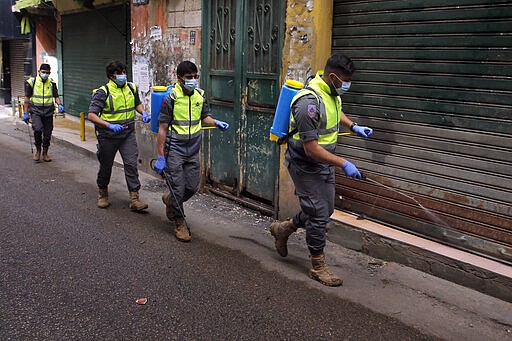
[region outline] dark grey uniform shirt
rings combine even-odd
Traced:
[[[328,173],[330,164],[320,162],[306,155],[303,147],[303,143],[308,141],[320,139],[318,129],[320,118],[320,110],[325,110],[323,105],[319,101],[320,97],[318,98],[310,94],[301,97],[291,106],[291,114],[294,118],[296,123],[300,140],[289,139],[288,146],[285,156],[285,167],[292,163],[307,172],[323,172]],[[320,145],[331,153],[335,153],[335,146],[327,147]]]
[[[188,139],[179,139],[173,138],[170,129],[167,134],[166,144],[166,148],[169,148],[169,144],[170,142],[171,152],[184,156],[191,156],[198,153],[201,145],[202,135],[195,136]],[[170,123],[173,119],[174,115],[174,101],[169,94],[163,99],[158,120],[161,123],[167,123],[170,127]],[[205,97],[201,113],[201,120],[211,115],[208,103]]]

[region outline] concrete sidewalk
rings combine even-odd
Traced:
[[[271,220],[231,202],[212,196],[198,194],[187,205],[189,223],[194,227],[195,235],[226,247],[238,249],[248,256],[257,259],[267,268],[316,288],[361,304],[444,338],[453,340],[512,339],[512,280],[512,267],[416,237],[367,221],[363,223],[352,216],[342,212],[335,212],[329,231],[328,259],[334,271],[351,279],[339,289],[328,288],[307,279],[302,265],[308,263],[304,231],[293,235],[289,242],[290,256],[286,258],[276,257],[273,248],[273,240],[266,228]],[[96,160],[96,141],[92,125],[87,122],[86,141],[80,141],[78,118],[68,116],[54,119],[53,144],[75,150]],[[150,208],[158,207],[158,214],[165,214],[160,198],[161,192],[147,191],[148,185],[159,180],[151,175],[141,172],[141,180],[144,184],[141,195],[149,200]],[[26,130],[26,125],[12,114],[9,107],[0,107],[0,125],[9,122],[19,130]],[[240,216],[250,217],[241,223]],[[122,161],[118,158],[118,165],[122,166]],[[223,215],[219,217],[219,208]],[[204,217],[216,217],[209,220]]]

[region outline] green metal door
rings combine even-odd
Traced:
[[[275,144],[269,141],[268,135],[280,89],[279,79],[282,26],[282,1],[261,0],[237,1],[205,0],[203,4],[204,16],[202,84],[207,91],[207,97],[214,117],[226,121],[231,125],[231,129],[224,133],[214,131],[205,136],[205,152],[207,182],[212,189],[237,198],[246,203],[252,202],[264,211],[273,212],[278,166],[278,155]]]

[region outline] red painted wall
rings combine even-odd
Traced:
[[[36,25],[36,67],[39,68],[39,66],[42,62],[42,57],[43,53],[56,57],[57,53],[56,48],[56,43],[57,23],[55,17],[43,16],[37,20]]]

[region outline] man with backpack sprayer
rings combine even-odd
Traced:
[[[34,131],[34,143],[36,150],[33,156],[33,160],[37,162],[40,160],[42,148],[43,161],[48,162],[52,161],[48,154],[53,128],[53,117],[55,109],[54,102],[58,105],[58,110],[62,113],[65,109],[59,98],[56,83],[49,77],[51,69],[49,64],[44,63],[40,65],[38,76],[29,78],[25,83],[25,92],[23,120],[27,125],[30,119],[29,112],[32,117],[32,128]]]
[[[309,272],[310,277],[327,286],[342,286],[342,279],[331,272],[326,263],[324,252],[326,237],[326,225],[334,210],[335,184],[335,167],[340,167],[346,176],[357,179],[363,178],[355,165],[342,157],[335,154],[339,125],[345,126],[358,135],[367,138],[374,132],[371,128],[360,126],[348,118],[342,110],[341,95],[348,91],[354,70],[353,62],[346,56],[334,53],[328,60],[324,71],[319,71],[306,88],[299,91],[291,101],[291,114],[288,130],[288,146],[285,156],[285,164],[295,186],[295,194],[298,196],[301,210],[291,219],[281,222],[271,223],[270,230],[275,240],[275,248],[280,256],[287,257],[287,240],[299,227],[306,229],[306,241],[311,257],[312,266]]]
[[[149,206],[139,199],[140,184],[137,166],[138,156],[138,149],[135,132],[135,112],[141,113],[144,124],[150,122],[150,115],[145,111],[134,83],[127,82],[126,65],[119,61],[112,61],[106,67],[106,74],[109,81],[94,92],[88,111],[88,119],[95,124],[96,135],[98,140],[98,146],[97,155],[100,165],[97,177],[97,183],[99,194],[97,204],[98,208],[105,208],[109,206],[108,197],[108,186],[110,181],[115,155],[119,151],[122,157],[126,182],[130,195],[130,201],[129,208],[133,211],[140,211],[145,209]]]
[[[228,123],[212,118],[205,96],[205,91],[197,87],[199,78],[197,66],[189,61],[182,61],[177,68],[178,81],[167,96],[163,99],[159,116],[159,127],[157,141],[157,148],[158,156],[154,166],[156,172],[165,176],[171,191],[163,194],[162,200],[166,206],[166,215],[174,226],[175,237],[180,241],[187,242],[192,240],[185,220],[183,204],[197,192],[199,186],[200,168],[199,153],[202,137],[201,126],[218,128],[222,131],[226,131],[229,127]]]

